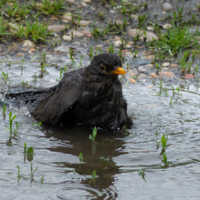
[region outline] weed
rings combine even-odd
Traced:
[[[6,1],[7,0],[0,0],[0,8],[1,8],[5,5]]]
[[[79,159],[81,163],[83,161],[83,157],[81,152],[79,155]]]
[[[6,14],[7,12],[8,17],[12,18],[14,17],[25,18],[27,15],[31,10],[32,9],[28,9],[27,5],[21,5],[21,8],[18,3],[13,3],[13,5],[9,5],[9,6],[5,8]]]
[[[16,122],[15,121],[16,129],[14,131],[14,135],[16,135],[17,134],[20,127],[21,127],[22,123]]]
[[[6,85],[7,84],[8,76],[9,78],[8,73],[6,73],[2,71],[2,73],[1,77],[4,81]]]
[[[13,123],[14,119],[18,116],[16,114],[13,116],[12,117],[12,112],[10,112],[9,115],[9,126],[10,134],[12,134]]]
[[[42,126],[42,122],[40,122],[37,124],[34,120],[33,122],[33,126],[40,128]]]
[[[148,17],[148,15],[138,15],[139,27],[141,27],[147,19]]]
[[[92,60],[94,56],[94,51],[91,45],[90,47],[90,52],[88,53],[90,57],[90,60]]]
[[[133,58],[137,58],[136,57],[139,51],[137,50],[133,53],[132,49],[131,51],[132,56],[133,54]]]
[[[4,18],[0,17],[0,37],[5,36],[3,35],[7,35],[10,33],[6,32],[6,25],[4,25],[3,19]]]
[[[138,170],[139,175],[144,175],[145,173],[145,171],[141,169]]]
[[[92,135],[89,135],[89,140],[90,140],[94,142],[97,134],[97,129],[98,128],[94,127],[92,133]]]
[[[38,167],[36,167],[33,171],[33,166],[31,162],[31,182],[34,180],[33,175],[34,177],[34,173],[37,171]]]
[[[164,132],[163,135],[161,139],[161,143],[164,150],[166,148],[167,140],[167,136],[164,135]]]
[[[92,178],[96,178],[97,177],[95,169],[92,173]]]
[[[163,154],[163,160],[165,164],[165,167],[167,167],[169,163],[168,164],[167,157],[167,156],[165,152]]]
[[[5,116],[6,107],[6,104],[4,103],[2,111]]]
[[[41,183],[43,183],[44,176],[43,174],[40,180]]]
[[[173,98],[171,98],[170,102],[170,106],[172,106],[173,102],[172,103]]]
[[[69,50],[70,58],[75,65],[75,62],[73,58],[74,52],[72,47],[69,47]]]
[[[109,46],[108,53],[110,53],[114,54],[115,50],[114,44],[110,43]]]
[[[64,5],[64,0],[59,0],[61,1],[56,0],[52,1],[48,0],[43,0],[41,4],[37,4],[33,2],[31,6],[34,8],[38,9],[42,14],[47,15],[56,15],[62,13],[61,10],[65,8]]]
[[[22,176],[20,173],[20,168],[17,164],[18,172],[18,177],[17,175],[18,178],[18,182],[19,180]]]
[[[42,41],[46,41],[46,37],[50,35],[51,33],[47,28],[48,26],[49,25],[42,22],[38,22],[40,21],[38,20],[33,23],[32,23],[29,21],[27,21],[25,26],[22,24],[18,26],[18,29],[16,29],[16,33],[15,34],[20,38],[24,38],[24,37],[28,39],[30,37],[33,41],[37,43],[37,42]]]
[[[196,36],[197,31],[193,34],[189,32],[189,28],[185,26],[186,27],[178,27],[174,26],[170,28],[168,28],[166,33],[161,33],[157,30],[159,29],[155,29],[159,36],[159,40],[156,41],[154,45],[154,48],[158,49],[160,53],[161,52],[164,53],[168,53],[174,55],[181,51],[190,47],[197,47],[199,46],[198,42],[197,35]]]

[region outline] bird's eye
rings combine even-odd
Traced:
[[[100,64],[100,69],[101,71],[105,71],[106,69],[106,67],[102,64]]]

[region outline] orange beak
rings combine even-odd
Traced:
[[[108,72],[112,74],[118,74],[116,75],[122,74],[126,74],[126,72],[123,68],[119,67],[118,66],[115,70]]]

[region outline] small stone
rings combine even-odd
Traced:
[[[73,37],[82,38],[84,36],[83,33],[76,31],[72,31],[70,32],[70,36],[72,32],[73,32]]]
[[[15,31],[16,33],[19,28],[19,26],[15,25],[17,24],[11,23],[6,24],[9,26],[10,30],[11,31],[15,33]]]
[[[170,3],[165,2],[164,4],[163,2],[162,9],[162,10],[168,12],[173,10],[174,9]]]
[[[62,39],[63,37],[63,40],[70,41],[71,41],[71,37],[66,35],[63,35]]]
[[[3,50],[1,46],[0,47],[0,52],[4,51]]]
[[[134,73],[130,73],[131,76],[136,76],[138,74]]]
[[[74,3],[76,1],[74,0],[67,0],[67,2]]]
[[[149,69],[145,66],[139,66],[138,68],[138,72],[142,73],[146,73],[148,70]]]
[[[31,48],[35,46],[33,42],[29,40],[25,40],[22,46],[23,47],[30,47]]]
[[[78,41],[71,43],[76,46],[80,46],[82,44]]]
[[[63,30],[66,29],[65,25],[51,25],[46,28],[50,31],[56,32],[54,33],[59,32]]]
[[[97,45],[96,44],[95,49],[101,48],[100,49],[104,46],[102,45]]]
[[[191,74],[186,74],[185,77],[185,79],[193,79],[195,77]]]
[[[24,53],[23,53],[20,52],[15,55],[18,57],[24,57]]]
[[[33,48],[32,48],[27,51],[34,52],[37,50]]]
[[[118,47],[119,46],[121,45],[121,41],[118,40],[114,42],[114,45]]]
[[[146,59],[149,59],[150,60],[155,58],[155,55],[148,55],[147,54]]]
[[[154,28],[152,27],[147,27],[147,30],[152,31],[154,31]]]
[[[151,68],[153,68],[153,64],[147,64],[146,67]]]
[[[92,34],[90,33],[86,35],[87,38],[91,38],[92,36]]]
[[[90,33],[91,35],[91,31],[89,30],[84,30],[80,32],[85,36],[89,35]]]
[[[165,76],[169,76],[170,77],[174,76],[174,73],[172,72],[161,72],[158,74]]]
[[[163,65],[161,66],[166,67],[170,65],[171,64],[167,62],[161,64]]]
[[[68,21],[72,21],[72,14],[70,13],[65,13],[62,18]]]
[[[84,2],[89,3],[91,3],[91,0],[84,0]]]
[[[171,24],[166,24],[162,26],[164,27],[162,28],[166,29],[171,28]]]
[[[153,78],[158,78],[158,77],[155,73],[151,73],[150,76]]]
[[[114,14],[116,12],[114,10],[110,10],[110,13]]]
[[[123,21],[119,20],[116,20],[116,24],[118,24],[123,25]]]
[[[170,68],[177,68],[178,66],[178,64],[172,63],[171,62]]]
[[[129,81],[132,83],[137,83],[133,78],[129,78]]]
[[[117,36],[116,37],[115,35],[114,40],[121,40],[121,37]]]
[[[147,31],[145,31],[137,29],[129,29],[127,32],[129,36],[134,37],[140,36],[139,37],[140,40],[144,40],[144,37],[145,39],[146,37],[147,41],[152,41],[156,39],[159,39],[158,36],[151,32]],[[147,34],[144,34],[145,33]]]
[[[90,25],[91,22],[88,20],[80,20],[79,22],[77,21],[74,23],[81,26],[86,26]]]
[[[81,5],[85,7],[88,6],[85,2],[81,2]]]

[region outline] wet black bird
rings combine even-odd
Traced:
[[[131,118],[127,116],[127,104],[122,92],[122,87],[118,77],[119,74],[126,74],[125,70],[120,66],[122,65],[121,61],[117,55],[104,53],[94,57],[91,63],[88,67],[67,72],[58,84],[50,88],[37,91],[28,91],[16,93],[8,93],[5,97],[14,98],[14,101],[22,101],[27,104],[30,114],[38,121],[50,126],[57,124],[61,119],[64,123],[69,121],[73,121],[78,124],[81,124],[92,127],[96,126],[105,129],[121,129],[125,124],[129,129],[132,124]]]

